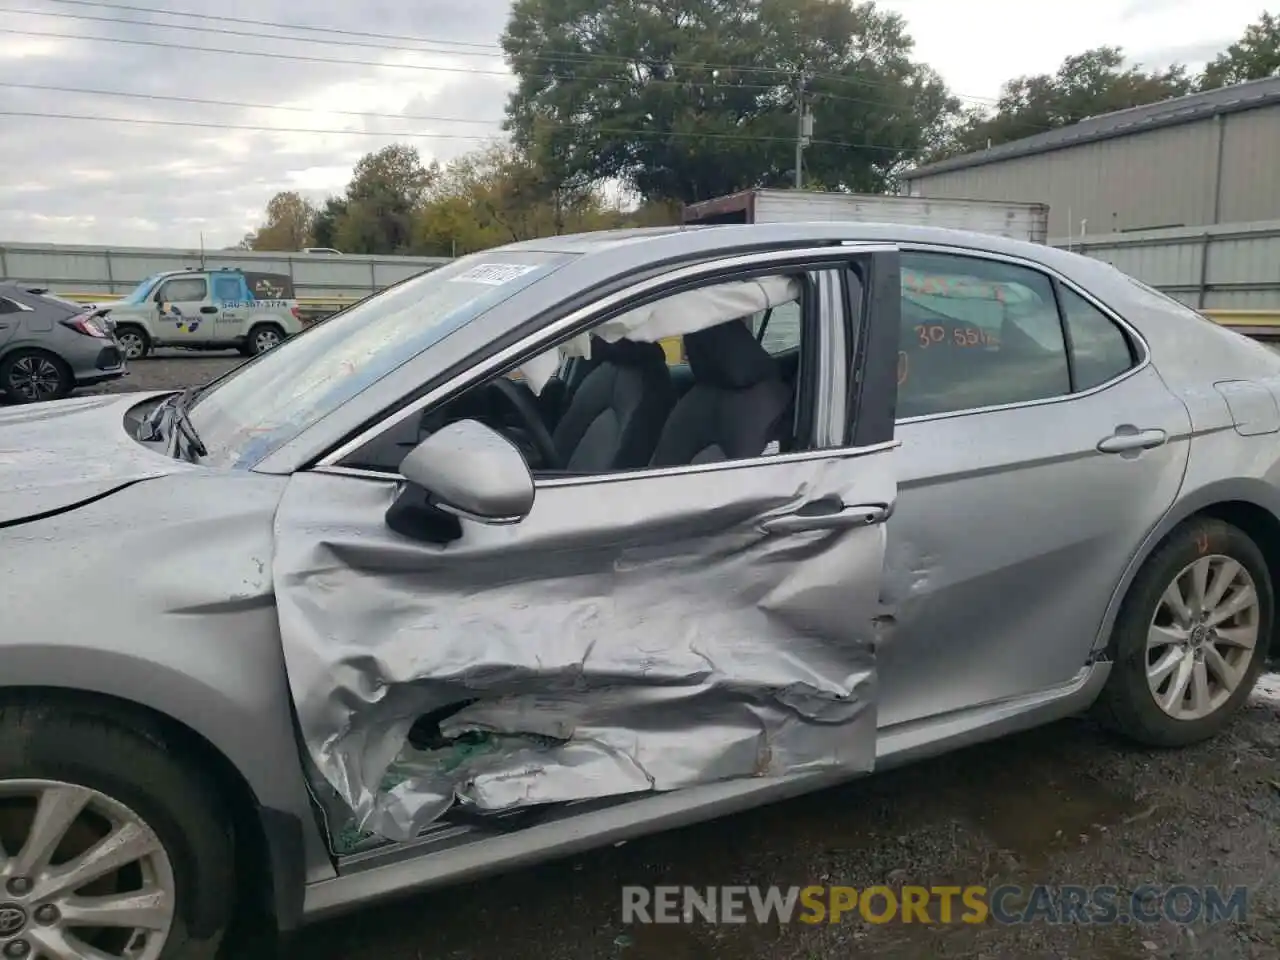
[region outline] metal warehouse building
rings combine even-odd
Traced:
[[[1037,201],[1049,204],[1051,237],[1109,234],[1141,230],[1280,220],[1280,79],[1276,77],[1104,115],[1080,123],[916,169],[905,174],[911,196]]]

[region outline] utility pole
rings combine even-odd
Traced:
[[[805,147],[809,144],[813,133],[813,117],[806,102],[806,91],[807,75],[803,69],[797,76],[795,96],[796,103],[797,129],[795,147],[795,189],[803,189],[803,156]]]

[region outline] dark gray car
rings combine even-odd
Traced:
[[[104,311],[76,304],[48,294],[44,291],[11,283],[0,283],[0,390],[11,402],[26,403],[66,398],[75,388],[119,378],[127,374],[123,354],[111,333]]]

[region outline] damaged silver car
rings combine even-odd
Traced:
[[[1217,733],[1250,693],[1273,639],[1274,583],[1280,568],[1280,358],[1100,263],[1043,246],[927,228],[828,224],[669,228],[541,239],[462,258],[370,298],[199,389],[75,399],[0,412],[0,951],[6,956],[149,960],[208,956],[238,910],[266,909],[282,930],[365,903],[730,812],[1093,708],[1110,726],[1150,746],[1188,745]]]

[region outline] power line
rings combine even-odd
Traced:
[[[295,62],[378,68],[409,69],[421,71],[514,78],[509,71],[488,71],[471,68],[421,64],[396,63],[234,49],[133,38],[91,36],[32,30],[7,30],[7,36],[26,36],[141,46],[159,49],[168,49]],[[678,87],[698,86],[730,90],[752,90],[776,92],[782,89],[782,84],[723,83],[714,81],[688,81],[650,78],[640,81],[623,77],[596,78],[603,81],[613,80],[641,85],[658,85]],[[813,90],[814,97],[832,101],[880,105],[880,101],[874,101]]]
[[[415,122],[430,122],[489,125],[500,125],[505,122],[503,118],[489,119],[465,118],[419,115],[395,114],[325,108],[316,108],[200,98],[181,96],[35,84],[0,82],[0,88],[125,98],[149,101],[171,102],[195,105],[229,107],[245,109],[277,110],[304,113],[321,113],[375,119],[388,119]]]
[[[515,79],[510,72],[479,70],[473,68],[420,64],[395,63],[302,55],[262,51],[252,51],[132,38],[92,36],[30,30],[6,30],[8,36],[24,36],[111,43],[195,52],[309,63],[413,70],[499,77]],[[779,85],[743,84],[726,84],[700,81],[691,85],[738,89],[777,90]],[[647,79],[642,83],[681,86],[690,85],[685,81]],[[620,81],[628,80],[619,76]]]
[[[9,12],[95,21],[188,30],[227,35],[308,43],[338,44],[404,52],[434,53],[455,56],[474,56],[490,58],[505,58],[502,45],[398,34],[391,34],[294,24],[250,18],[206,14],[92,0],[45,0],[49,2],[85,7],[192,19],[371,39],[390,40],[400,43],[428,43],[451,47],[476,48],[493,51],[481,53],[476,50],[428,50],[424,48],[283,36],[264,37],[256,33],[219,28],[157,23],[116,18],[9,8]],[[779,76],[782,84],[788,84],[795,71],[788,67],[766,67],[707,62],[681,61],[664,61],[669,66],[708,70],[723,70]],[[635,65],[636,58],[580,51],[538,56],[534,60],[576,62],[603,62],[626,66]],[[813,73],[813,78],[873,88],[897,86],[891,82],[849,77],[827,73]],[[958,99],[987,104],[996,103],[994,98],[952,93]]]
[[[7,7],[2,11],[36,16],[132,26],[139,26],[259,39],[365,48],[401,52],[414,52],[453,56],[479,57],[489,59],[503,59],[502,52],[483,52],[468,50],[434,49],[348,39],[327,39],[316,37],[295,37],[217,27],[145,21],[80,13],[71,13]],[[138,10],[165,16],[187,16],[204,20],[226,20],[232,22],[242,22],[242,18],[225,18],[203,15],[100,4],[109,9],[124,11]],[[247,23],[292,30],[322,28],[302,28],[290,25],[251,20]],[[445,44],[449,41],[425,40],[414,42]]]
[[[495,55],[502,49],[499,44],[491,42],[464,41],[350,30],[341,28],[288,24],[248,18],[226,16],[104,2],[100,0],[45,0],[45,2],[132,12],[158,14],[257,26],[265,26],[311,32],[330,33],[344,36],[444,44],[453,46],[478,48],[495,51]]]
[[[281,127],[150,118],[110,117],[28,111],[0,110],[0,117],[98,122],[284,134],[307,134],[337,136],[375,136],[391,139],[416,139],[492,141],[494,137],[475,134],[459,134]],[[793,137],[700,132],[675,132],[601,127],[596,133],[619,136],[653,137],[661,139],[715,140],[737,142],[770,142],[793,143]],[[889,153],[904,153],[906,148],[870,143],[847,142],[832,140],[811,140],[810,143],[849,149],[877,150]]]

